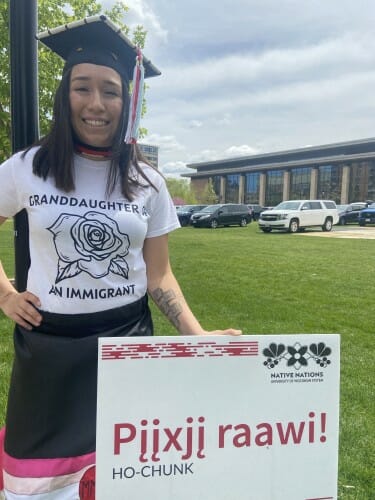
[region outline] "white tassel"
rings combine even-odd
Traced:
[[[137,142],[139,131],[139,127],[142,109],[144,90],[144,72],[142,52],[139,48],[133,75],[133,87],[130,101],[130,105],[128,123],[125,138],[125,142],[128,144],[134,144]]]

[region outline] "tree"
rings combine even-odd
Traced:
[[[117,0],[111,9],[103,10],[100,2],[93,0],[72,0],[59,3],[54,0],[38,0],[38,31],[43,31],[52,26],[57,26],[90,16],[103,13],[121,28],[126,35],[132,38],[133,42],[143,48],[147,32],[138,25],[131,36],[129,28],[122,22],[124,14],[129,10],[121,0]],[[5,160],[11,153],[11,126],[10,103],[10,77],[9,40],[9,0],[0,0],[0,162]],[[54,94],[60,80],[61,73],[64,62],[55,54],[40,44],[38,58],[39,86],[39,106],[40,128],[41,135],[45,134],[49,128],[52,112]],[[144,102],[143,110],[145,113],[146,107]]]
[[[216,204],[218,201],[218,197],[214,189],[212,179],[209,179],[203,191],[199,196],[199,203]]]
[[[179,205],[183,204],[196,204],[196,200],[195,195],[191,189],[190,183],[188,179],[167,178],[166,181],[168,188],[172,198],[176,202],[174,203]]]

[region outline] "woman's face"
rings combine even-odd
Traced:
[[[120,75],[112,68],[88,63],[76,64],[72,69],[70,79],[69,97],[71,116],[71,124],[79,140],[84,143],[96,147],[111,147],[122,113],[123,104],[122,91],[122,83]]]

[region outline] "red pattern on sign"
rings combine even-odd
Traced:
[[[120,345],[112,344],[102,345],[101,359],[104,360],[163,358],[186,358],[209,357],[236,356],[258,356],[258,341],[241,342],[235,341],[222,344],[215,342],[205,342],[192,343],[180,342],[160,342],[153,344],[149,343],[129,344],[125,343]]]

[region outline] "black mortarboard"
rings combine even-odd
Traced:
[[[45,31],[36,35],[39,40],[66,61],[64,71],[77,64],[87,62],[95,64],[108,66],[116,70],[120,75],[125,77],[128,81],[132,79],[133,71],[138,53],[137,48],[121,31],[121,30],[104,15],[93,16]],[[160,71],[148,59],[143,56],[144,76],[149,77],[160,75]]]

